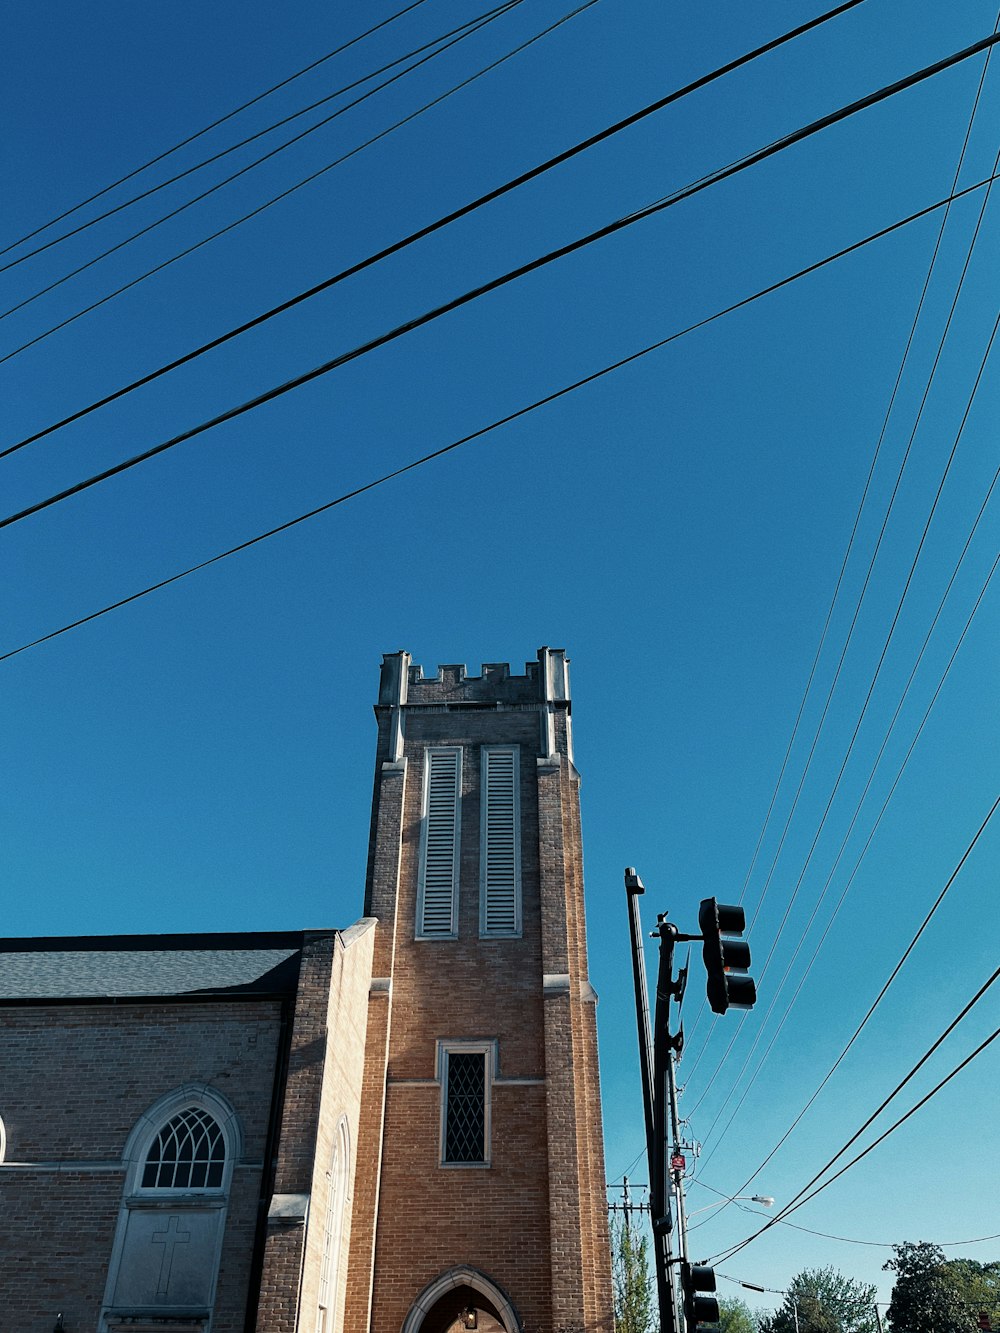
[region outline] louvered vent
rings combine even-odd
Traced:
[[[483,827],[481,853],[481,931],[487,935],[516,935],[520,930],[519,804],[518,799],[518,752],[514,749],[484,749],[483,754]]]
[[[425,758],[423,835],[421,858],[419,934],[423,936],[451,936],[455,934],[458,867],[458,821],[460,786],[460,751],[456,749],[427,749]]]

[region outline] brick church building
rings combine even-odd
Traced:
[[[563,651],[542,649],[521,675],[488,663],[477,678],[452,665],[427,678],[404,652],[384,658],[377,706],[378,736],[364,916],[347,930],[0,940],[0,1325],[12,1333],[192,1333],[454,1333],[613,1333],[593,991],[587,976],[578,777],[573,761],[568,664]]]

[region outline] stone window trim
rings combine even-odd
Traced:
[[[498,1311],[506,1333],[523,1333],[523,1325],[510,1299],[500,1287],[479,1270],[466,1265],[458,1265],[436,1278],[424,1288],[411,1308],[403,1324],[402,1333],[420,1333],[426,1318],[437,1301],[458,1287],[469,1287],[485,1296]]]
[[[126,1168],[126,1199],[138,1201],[153,1198],[179,1198],[188,1196],[225,1198],[229,1191],[234,1164],[243,1155],[243,1136],[239,1120],[230,1103],[209,1085],[204,1083],[188,1083],[164,1095],[141,1116],[128,1137],[123,1154],[123,1163]],[[221,1129],[225,1148],[224,1166],[220,1185],[213,1187],[191,1187],[176,1189],[142,1185],[142,1176],[149,1152],[161,1131],[176,1115],[190,1109],[196,1109],[212,1117]]]
[[[440,1108],[439,1162],[440,1168],[450,1170],[481,1170],[491,1168],[491,1092],[498,1073],[498,1042],[496,1038],[441,1038],[436,1042],[436,1065],[437,1081],[441,1087]],[[482,1160],[447,1161],[449,1094],[449,1057],[456,1054],[481,1054],[484,1058],[484,1081],[482,1114],[483,1136]]]
[[[423,941],[452,940],[458,938],[458,908],[460,872],[463,751],[460,745],[430,745],[425,747],[421,793],[420,828],[415,939]]]
[[[6,1131],[3,1119],[0,1116],[0,1164],[4,1163],[6,1159]]]

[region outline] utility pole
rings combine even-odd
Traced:
[[[630,1219],[635,1215],[651,1215],[651,1207],[649,1203],[641,1201],[633,1201],[631,1191],[636,1188],[646,1190],[647,1186],[637,1186],[624,1175],[622,1183],[622,1202],[608,1202],[608,1212],[613,1214],[620,1213],[624,1215],[626,1225],[630,1224]]]
[[[677,942],[702,941],[707,978],[707,997],[714,1012],[724,1014],[729,1007],[751,1008],[757,998],[753,980],[745,975],[751,956],[746,941],[730,937],[742,935],[745,923],[742,907],[720,904],[713,898],[702,900],[699,912],[700,935],[684,934],[661,912],[653,938],[660,940],[654,1019],[651,1025],[638,897],[646,891],[634,867],[625,870],[625,887],[628,901],[647,1157],[650,1173],[650,1206],[661,1333],[700,1333],[700,1325],[718,1322],[719,1310],[716,1298],[700,1294],[717,1290],[714,1269],[690,1264],[688,1255],[682,1144],[676,1070],[683,1048],[683,1027],[670,1031],[670,1003],[682,1001],[687,979],[687,967],[674,976],[673,955]],[[673,1202],[677,1215],[677,1255],[672,1252]],[[671,1265],[679,1268],[678,1284],[670,1273]]]
[[[657,1096],[654,1080],[654,1049],[638,898],[646,890],[633,868],[625,871],[625,886],[628,901],[642,1091],[648,1165],[650,1170],[650,1204],[653,1238],[653,1255],[660,1321],[659,1333],[680,1333],[674,1287],[668,1270],[672,1259],[670,1241],[672,1222],[669,1197],[663,1189],[664,1173],[656,1168],[662,1161],[662,1134],[660,1138],[661,1148],[657,1149],[657,1126],[662,1123],[663,1096]]]

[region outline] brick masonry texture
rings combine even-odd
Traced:
[[[268,1227],[258,1294],[251,1270],[269,1170],[268,1132],[276,1070],[282,1047],[282,1002],[265,999],[0,1007],[0,1106],[7,1132],[6,1160],[0,1167],[0,1287],[3,1293],[3,1327],[13,1333],[52,1326],[60,1310],[71,1333],[97,1330],[127,1174],[123,1156],[130,1133],[156,1100],[187,1084],[207,1085],[232,1104],[243,1133],[243,1150],[232,1177],[211,1326],[212,1333],[245,1333],[249,1301],[260,1333],[290,1333],[315,1326],[333,1145],[340,1122],[345,1119],[351,1152],[339,1270],[334,1274],[331,1330],[342,1327],[349,1247],[354,1148],[359,1141],[362,1082],[374,930],[362,923],[348,932],[305,933],[298,988],[292,999],[288,1064],[273,1163],[275,1192],[310,1196],[308,1224]]]
[[[482,676],[469,678],[460,667],[443,667],[427,679],[403,655],[385,669],[377,714],[379,727],[366,911],[379,918],[373,975],[391,980],[391,998],[382,990],[372,998],[346,1333],[397,1333],[422,1290],[457,1264],[484,1274],[511,1300],[527,1333],[612,1332],[611,1297],[593,995],[587,979],[578,778],[571,762],[567,701],[547,705],[541,696],[546,663],[530,663],[524,676],[512,676],[503,664],[484,667]],[[523,935],[516,939],[479,939],[480,763],[482,745],[517,745],[520,757]],[[463,747],[458,939],[414,940],[424,751],[429,744]],[[488,1168],[440,1166],[441,1087],[437,1081],[436,1042],[451,1038],[497,1040],[500,1076],[492,1091],[491,1161]],[[407,700],[402,709],[403,747],[394,751],[400,666],[406,674]],[[543,716],[550,712],[555,752],[545,753]],[[543,976],[569,977],[545,993]]]
[[[52,1327],[56,1311],[62,1311],[69,1330],[97,1329],[125,1176],[121,1158],[129,1132],[153,1102],[183,1084],[202,1081],[217,1089],[235,1107],[244,1131],[244,1157],[234,1170],[212,1333],[236,1333],[244,1328],[250,1264],[279,1025],[279,1005],[271,1000],[237,1003],[74,1005],[0,1010],[0,1083],[7,1136],[6,1166],[0,1169],[0,1269],[5,1327],[15,1330]]]

